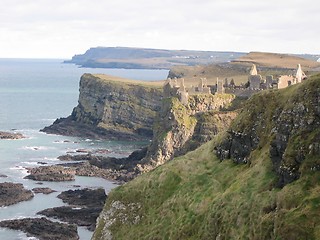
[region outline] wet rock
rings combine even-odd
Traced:
[[[61,199],[62,199],[62,201],[69,204],[70,205],[80,206],[95,207],[101,207],[103,206],[107,196],[106,195],[104,189],[100,188],[98,189],[94,189],[84,188],[86,189],[71,190],[65,191],[58,195],[57,197]]]
[[[17,183],[3,182],[5,183],[0,183],[0,206],[6,206],[15,204],[22,201],[30,200],[34,196],[32,192],[32,191],[25,189],[22,184]]]
[[[28,168],[29,175],[24,178],[29,179],[30,179],[38,181],[73,181],[75,178],[75,171],[72,169],[66,168],[62,166],[52,165],[54,166],[42,166],[35,168]]]
[[[98,208],[86,207],[83,208],[66,206],[61,206],[63,207],[58,207],[47,209],[44,210],[37,213],[38,214],[44,215],[48,217],[51,217],[59,219],[59,220],[80,226],[87,226],[87,227],[90,231],[94,231],[96,222],[96,220],[98,217],[103,208],[102,207]]]
[[[104,189],[87,189],[73,190],[69,190],[61,193],[57,197],[63,200],[63,202],[67,203],[72,206],[67,206],[51,208],[38,212],[38,213],[49,217],[53,217],[66,222],[76,224],[80,226],[87,226],[89,230],[93,231],[95,228],[96,220],[102,210],[107,196],[106,195]]]
[[[22,134],[18,133],[16,133],[4,132],[0,131],[0,139],[20,139],[25,138]]]
[[[80,163],[65,163],[60,165],[70,168],[74,170],[76,175],[83,176],[92,176],[99,177],[120,183],[123,183],[131,180],[141,173],[135,168],[140,161],[147,153],[147,147],[139,150],[135,151],[127,157],[123,158],[119,158],[99,156],[90,154],[73,155],[67,154],[57,158],[63,161],[77,161]]]
[[[57,191],[51,189],[51,188],[46,187],[44,188],[34,188],[31,190],[35,193],[49,194]]]
[[[40,240],[78,240],[79,238],[77,231],[77,227],[74,225],[70,225],[62,223],[53,222],[43,217],[44,218],[28,218],[11,220],[1,221],[0,223],[0,227],[4,227],[25,232],[28,236],[32,236],[37,238]]]

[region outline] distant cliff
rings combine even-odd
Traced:
[[[85,74],[81,77],[80,84],[78,105],[74,109],[70,117],[56,120],[52,126],[46,127],[43,131],[50,133],[97,138],[118,139],[128,140],[133,139],[148,139],[152,138],[152,127],[156,113],[160,108],[160,102],[162,98],[162,87],[157,83],[151,83],[127,80],[104,75],[97,75]]]
[[[98,68],[115,68],[138,69],[169,69],[173,66],[178,65],[192,65],[225,62],[235,59],[244,55],[244,53],[234,52],[201,51],[185,50],[172,50],[156,49],[140,48],[118,47],[97,47],[95,48],[91,48],[83,54],[73,56],[71,60],[64,62],[69,63],[74,63],[83,67]]]

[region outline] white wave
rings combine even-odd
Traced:
[[[47,118],[49,119],[44,118],[39,120],[42,121],[48,121],[53,122],[57,119],[51,119]]]
[[[22,148],[23,150],[27,150],[40,151],[38,150],[42,151],[51,150],[57,149],[55,147],[41,146],[23,146]]]
[[[23,163],[21,164],[32,165],[37,165],[37,162],[33,162],[25,161],[20,163]]]
[[[35,162],[39,162],[50,161],[50,162],[54,161],[58,161],[58,158],[54,157],[37,157],[35,158],[31,158],[29,159]]]
[[[18,171],[24,176],[28,175],[28,170],[24,168],[26,167],[21,166],[15,166],[8,169]]]

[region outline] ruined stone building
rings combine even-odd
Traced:
[[[221,79],[217,78],[217,84],[216,82],[217,88],[216,93],[219,94],[224,94],[225,92],[225,86],[224,88],[225,84],[225,81],[223,80],[219,80]]]
[[[260,86],[262,82],[262,76],[257,73],[256,65],[254,63],[250,71],[250,76],[249,74],[248,80],[250,84],[250,89],[252,90],[256,90],[261,89],[261,86]]]
[[[168,78],[163,87],[164,95],[165,98],[170,97],[177,97],[183,104],[187,104],[188,100],[189,94],[211,94],[211,90],[210,87],[208,87],[206,78],[201,78],[197,87],[192,86],[189,88],[186,87],[183,78],[175,79]]]
[[[295,84],[300,83],[307,78],[306,74],[303,72],[300,64],[298,64],[297,67],[296,73],[294,76],[290,75],[283,75],[278,78],[278,86],[277,84],[278,89],[286,88],[287,87]]]

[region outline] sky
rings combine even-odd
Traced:
[[[319,44],[320,40],[320,19],[318,15],[320,11],[320,4],[315,0],[270,0],[266,1],[256,0],[152,0],[18,0],[1,0],[0,15],[0,58],[60,58],[69,59],[76,54],[81,54],[90,48],[99,46],[108,47],[143,47],[148,48],[246,52],[255,51],[286,53],[299,53],[320,54]]]

